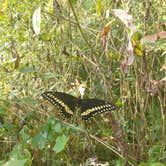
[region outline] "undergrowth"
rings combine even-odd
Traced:
[[[135,51],[134,60],[130,65],[125,63],[129,39],[128,37],[132,31],[126,27],[123,21],[117,18],[111,9],[123,9],[133,16],[135,25],[137,29],[135,34],[140,45],[140,39],[157,32],[164,31],[166,18],[164,14],[166,5],[164,1],[115,1],[70,1],[58,1],[59,7],[54,3],[54,7],[51,1],[26,1],[19,2],[13,0],[1,2],[0,13],[0,51],[0,160],[0,164],[4,166],[13,165],[25,166],[34,165],[90,165],[90,163],[104,163],[108,165],[116,165],[163,166],[166,162],[165,141],[166,143],[165,128],[165,103],[166,99],[165,86],[163,79],[165,76],[165,63],[166,45],[164,36],[152,43],[145,43],[141,44],[141,55],[138,55]],[[59,110],[41,98],[41,93],[47,90],[52,90],[64,92],[79,97],[79,88],[83,86],[85,89],[84,98],[97,98],[114,102],[118,109],[110,113],[100,115],[88,122],[79,121],[73,123],[73,120],[65,120],[57,114]],[[34,12],[40,5],[41,11],[41,27],[39,35],[36,35],[33,29],[32,20]],[[109,31],[103,36],[103,32],[108,22],[110,23]]]

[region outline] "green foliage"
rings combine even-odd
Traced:
[[[17,165],[21,166],[40,165],[83,165],[92,158],[92,154],[98,159],[94,162],[109,162],[110,165],[124,165],[127,160],[129,165],[150,166],[162,166],[166,162],[165,153],[165,114],[164,110],[166,94],[165,91],[165,62],[166,46],[164,34],[159,32],[165,32],[166,15],[165,17],[166,5],[165,1],[132,1],[129,3],[124,1],[88,0],[84,1],[72,0],[58,0],[59,6],[53,5],[52,0],[47,1],[41,0],[34,1],[30,0],[19,2],[15,0],[5,0],[0,2],[0,115],[0,165],[5,166],[12,166]],[[112,101],[116,104],[118,108],[114,113],[109,116],[104,114],[89,122],[85,122],[73,120],[65,122],[57,113],[59,110],[45,102],[40,96],[43,91],[51,89],[68,93],[77,97],[79,96],[79,88],[85,83],[85,97],[103,99]],[[131,20],[124,17],[120,19],[116,16],[112,9],[118,9],[127,10],[127,13],[133,16],[133,22],[137,29],[133,36],[130,27],[133,23],[129,22],[128,27],[124,22]],[[132,64],[128,65],[125,61],[129,56],[128,46],[129,38],[132,42],[132,46],[135,52]],[[33,15],[41,18],[40,26],[37,22],[33,24]],[[104,35],[104,29],[108,22],[110,22],[110,29]],[[40,7],[41,11],[37,14],[33,13]],[[142,42],[144,38],[149,42]],[[38,29],[37,34],[34,29]],[[153,37],[157,34],[157,38]]]
[[[154,163],[150,164],[144,163],[142,163],[137,166],[165,166],[165,164],[159,163]]]
[[[65,149],[66,143],[67,145],[68,138],[64,135],[60,136],[59,135],[56,139],[56,143],[53,148],[53,150],[57,153],[58,153]]]
[[[56,139],[56,142],[53,149],[56,153],[58,153],[64,149],[67,142],[67,137],[65,135],[61,135],[61,134],[63,130],[59,122],[58,124],[55,119],[53,117],[49,117],[51,118],[48,118],[46,125],[42,126],[32,139],[32,146],[33,146],[41,150],[43,149],[47,149],[47,146],[51,143],[53,145]]]
[[[2,161],[2,166],[19,166],[17,165],[22,166],[30,166],[32,163],[32,157],[30,153],[27,148],[20,146],[22,145],[16,145],[13,149],[9,156],[9,160],[8,161],[3,163]]]

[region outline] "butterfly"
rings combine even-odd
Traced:
[[[61,92],[50,91],[42,93],[42,97],[45,98],[47,100],[59,109],[61,114],[66,118],[70,118],[73,117],[77,110],[77,109],[80,110],[80,115],[82,119],[86,120],[90,119],[98,114],[105,112],[111,111],[116,109],[116,106],[113,104],[109,102],[103,100],[95,99],[80,99],[68,94]]]

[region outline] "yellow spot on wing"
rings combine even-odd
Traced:
[[[51,102],[52,101],[54,100],[65,109],[65,111],[69,114],[73,115],[73,111],[63,102],[57,98],[53,95],[51,94],[47,94],[50,98]],[[53,100],[52,100],[52,99],[53,99]]]
[[[100,113],[105,111],[109,111],[111,106],[109,103],[108,105],[104,105],[95,107],[91,109],[87,109],[85,112],[81,113],[81,116],[85,116],[96,111],[100,110]],[[97,113],[98,112],[94,113],[97,114]]]

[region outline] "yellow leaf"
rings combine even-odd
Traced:
[[[142,56],[142,48],[140,47],[134,46],[134,53],[139,56]]]
[[[98,0],[96,6],[97,13],[100,17],[102,10],[102,5],[101,0]]]
[[[143,49],[141,43],[140,44],[140,39],[141,37],[139,33],[136,33],[132,35],[132,44],[134,48],[134,53],[139,56],[142,56]]]

